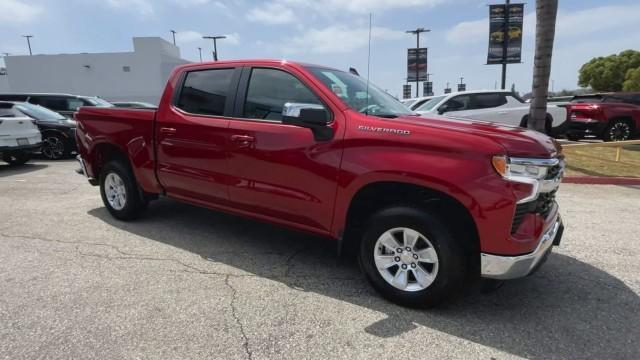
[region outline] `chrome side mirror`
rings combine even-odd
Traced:
[[[327,126],[331,120],[329,112],[321,105],[317,104],[303,103],[296,103],[288,102],[284,104],[282,114],[282,122],[283,124],[309,128],[313,132],[315,140],[324,141],[331,139],[333,136],[333,130],[331,127]]]

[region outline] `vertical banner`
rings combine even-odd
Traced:
[[[466,91],[466,84],[462,83],[460,84],[458,84],[457,89],[458,92],[465,91]]]
[[[403,99],[407,99],[411,98],[411,85],[409,84],[404,84],[403,87]]]
[[[423,96],[432,96],[434,95],[433,90],[433,83],[430,81],[425,81],[427,82],[423,82]]]
[[[448,88],[448,87],[444,89],[444,94],[448,94],[451,93],[451,88]]]
[[[489,19],[489,43],[487,64],[517,63],[521,62],[522,35],[523,33],[523,20],[524,4],[512,4],[508,5],[489,5],[490,14]]]
[[[407,81],[410,82],[422,81],[426,81],[427,73],[427,62],[428,48],[409,48],[407,54]]]

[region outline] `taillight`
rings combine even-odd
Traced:
[[[598,120],[594,118],[593,114],[588,114],[578,111],[572,111],[570,115],[570,120],[574,121],[585,122],[589,123],[592,122],[597,122]]]

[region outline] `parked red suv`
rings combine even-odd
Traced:
[[[586,136],[595,136],[605,141],[621,141],[628,140],[634,136],[640,128],[640,93],[609,93],[579,96],[574,97],[571,103],[566,105],[568,119],[566,125],[566,136],[571,140],[578,140]]]
[[[186,202],[249,217],[336,239],[342,250],[354,250],[369,281],[384,296],[402,305],[431,306],[455,294],[469,278],[513,279],[529,275],[545,260],[553,244],[559,244],[563,228],[554,195],[563,175],[564,161],[558,142],[536,131],[482,122],[416,116],[394,98],[356,75],[322,66],[266,60],[190,64],[175,68],[157,110],[82,108],[76,113],[79,161],[91,184],[99,186],[104,205],[114,217],[127,221],[140,215],[149,201],[160,195]]]

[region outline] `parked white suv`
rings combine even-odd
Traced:
[[[31,157],[32,153],[40,149],[42,140],[40,131],[34,123],[34,120],[13,108],[13,104],[4,102],[0,102],[0,158],[11,165],[21,165],[28,161]]]
[[[458,92],[434,97],[413,111],[423,115],[439,114],[451,117],[466,118],[526,127],[530,106],[510,91],[498,90],[477,90],[473,91]],[[566,121],[566,108],[550,103],[547,107],[547,116],[546,133],[553,135],[556,128]]]

